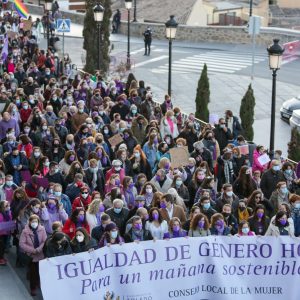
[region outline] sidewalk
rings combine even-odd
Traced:
[[[0,269],[0,291],[1,299],[4,300],[32,300],[32,297],[31,297],[23,283],[17,275],[13,269],[9,262],[8,262],[7,266],[1,266]]]

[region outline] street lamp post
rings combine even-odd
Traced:
[[[93,8],[94,18],[94,19],[97,25],[97,51],[98,55],[97,60],[97,69],[100,70],[100,54],[101,30],[101,22],[103,21],[104,11],[104,7],[99,3]]]
[[[47,16],[47,49],[49,48],[50,40],[50,35],[49,31],[50,23],[50,19],[49,14],[52,7],[52,1],[50,0],[45,0],[45,4],[44,8],[46,12]]]
[[[250,0],[250,5],[249,16],[251,17],[252,16],[253,8],[253,0]]]
[[[174,38],[175,40],[177,28],[178,24],[174,18],[174,15],[171,15],[169,20],[165,23],[166,37],[169,41],[169,63],[168,82],[168,95],[171,96],[171,82],[172,76],[171,72],[172,56],[172,42]]]
[[[132,0],[125,0],[125,6],[127,10],[128,14],[128,19],[127,40],[128,38],[127,45],[127,69],[129,70],[131,68],[130,55],[130,10],[132,7]]]
[[[136,16],[137,14],[137,0],[134,0],[134,9],[133,22],[137,22]]]
[[[269,150],[272,156],[273,156],[274,152],[274,147],[275,125],[275,121],[276,99],[276,84],[277,70],[279,70],[281,66],[282,60],[282,55],[284,51],[284,47],[283,49],[279,44],[279,39],[274,39],[273,41],[273,45],[270,45],[267,49],[269,56],[269,66],[272,71],[272,78],[273,76],[272,85],[272,95],[271,116],[271,120],[270,141],[270,146]]]

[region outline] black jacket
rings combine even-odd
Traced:
[[[141,240],[143,241],[152,240],[153,238],[150,232],[150,231],[143,229],[142,230],[143,232]],[[132,234],[133,234],[133,230],[132,228],[128,231],[129,232],[125,234],[124,238],[126,243],[134,242]]]
[[[232,137],[230,129],[227,128],[227,132],[226,132],[221,128],[220,128],[218,124],[214,130],[213,129],[215,137],[219,144],[220,149],[221,153],[223,150],[227,145],[229,141]]]
[[[93,228],[91,233],[91,237],[97,241],[98,244],[100,240],[105,231],[105,228],[101,225],[99,225]]]
[[[262,191],[264,195],[267,199],[270,199],[272,193],[276,188],[277,183],[281,181],[286,181],[283,173],[281,172],[283,171],[273,171],[272,169],[268,169],[262,176],[260,186]]]
[[[114,212],[114,208],[111,208],[106,211],[106,213],[110,216],[111,220],[111,221],[115,223],[119,229],[121,237],[124,234],[126,225],[126,221],[128,220],[129,211],[128,209],[123,207],[121,212],[118,214]]]
[[[91,249],[96,249],[97,247],[97,243],[95,239],[91,238],[87,244],[83,243],[85,242],[79,243],[76,239],[71,242],[71,246],[73,253],[79,253],[87,251]]]
[[[193,157],[196,161],[196,166],[199,167],[199,166],[202,161],[206,161],[207,162],[210,169],[211,173],[214,173],[213,166],[213,161],[211,153],[208,149],[204,148],[203,147],[203,151],[201,154],[200,152],[196,150],[191,153],[191,157]]]
[[[93,189],[100,192],[103,197],[104,195],[104,177],[103,173],[101,169],[99,169],[97,173],[96,187]],[[87,183],[89,187],[92,187],[93,176],[93,172],[89,169],[86,169],[85,171],[85,175]]]

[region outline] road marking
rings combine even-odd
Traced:
[[[160,56],[156,58],[155,58],[145,61],[135,64],[135,67],[138,67],[143,66],[147,64],[161,60],[168,58],[168,56],[166,55],[162,55],[164,56]]]

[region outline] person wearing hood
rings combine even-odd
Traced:
[[[207,162],[211,172],[213,173],[213,161],[211,153],[204,145],[202,141],[198,141],[193,144],[194,150],[191,154],[191,157],[195,159],[196,161],[196,166],[198,167],[202,161],[206,161]]]
[[[72,254],[72,250],[70,244],[70,240],[68,236],[64,233],[59,231],[56,231],[49,237],[45,244],[44,250],[44,254],[46,258],[56,257],[66,255]]]
[[[75,199],[72,205],[72,209],[73,211],[77,208],[82,208],[86,211],[88,208],[88,207],[92,200],[91,197],[91,195],[89,195],[89,187],[87,186],[82,186],[80,190],[80,195],[76,198]]]

